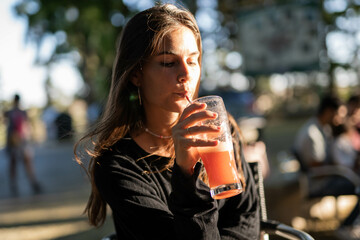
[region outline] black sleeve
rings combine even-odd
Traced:
[[[174,189],[172,196],[173,203],[171,207],[172,212],[175,213],[175,219],[179,225],[184,225],[198,223],[198,226],[203,226],[203,231],[197,231],[203,234],[195,237],[195,235],[187,236],[188,233],[178,233],[181,239],[219,239],[220,233],[220,239],[227,240],[258,240],[260,237],[260,211],[259,198],[255,182],[249,166],[242,153],[242,159],[241,163],[246,183],[246,186],[243,192],[227,199],[218,200],[216,209],[209,207],[213,202],[209,192],[209,188],[201,181],[197,180],[198,172],[200,168],[199,162],[195,169],[195,173],[192,179],[184,177],[182,174],[175,174],[172,180],[173,186],[178,188]],[[175,164],[174,171],[180,171]],[[203,216],[199,216],[202,212]],[[190,216],[196,216],[193,218]]]
[[[133,160],[123,158],[116,161],[112,161],[108,159],[111,164],[103,162],[96,164],[95,173],[95,181],[101,195],[112,209],[116,231],[120,239],[194,239],[198,240],[205,239],[209,239],[213,240],[220,239],[220,235],[217,226],[217,202],[210,197],[209,190],[207,186],[195,176],[189,178],[184,176],[175,163],[171,179],[173,192],[168,202],[161,196],[161,190],[152,181],[151,176],[144,174],[142,169],[139,169]],[[121,166],[118,164],[121,160]]]
[[[189,177],[183,175],[179,167],[175,163],[173,170],[172,183],[173,191],[171,195],[171,199],[169,205],[170,210],[173,212],[176,226],[176,235],[181,239],[220,239],[220,235],[217,224],[218,222],[218,208],[217,203],[210,195],[210,190],[208,186],[198,178],[201,167],[199,162],[195,167],[193,176]],[[185,229],[189,229],[189,232],[183,231]]]

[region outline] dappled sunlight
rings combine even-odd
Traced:
[[[0,226],[4,226],[0,230],[0,239],[5,240],[47,240],[78,233],[92,229],[83,213],[85,203],[81,203],[65,204],[54,206],[39,206],[32,208],[21,209],[9,211],[3,211],[0,215]]]
[[[77,204],[73,204],[68,206],[64,205],[55,207],[41,207],[23,210],[14,211],[8,212],[2,212],[0,216],[0,225],[7,225],[23,223],[33,223],[45,221],[58,221],[62,220],[75,218],[84,217],[83,212],[85,203],[81,203]]]
[[[340,211],[338,211],[338,217],[342,219],[343,219],[348,216],[357,202],[357,197],[355,196],[339,196],[337,200],[337,209],[340,209]]]
[[[57,238],[62,236],[66,236],[88,230],[92,227],[84,220],[82,221],[77,221],[68,223],[56,224],[45,224],[34,226],[25,226],[6,228],[7,229],[0,228],[0,235],[1,239],[6,240],[49,240]]]
[[[297,229],[309,232],[319,232],[332,231],[338,228],[339,224],[339,221],[335,219],[330,219],[325,221],[321,221],[312,219],[308,219],[301,217],[295,217],[292,221],[292,226]]]
[[[291,225],[296,228],[301,230],[318,232],[325,231],[332,231],[338,228],[340,224],[350,213],[354,206],[358,202],[356,196],[347,196],[343,195],[336,198],[332,196],[327,196],[322,198],[318,201],[310,206],[309,207],[309,216],[306,217],[305,214],[301,216],[295,216],[291,221]]]
[[[73,144],[97,122],[108,94],[118,35],[130,17],[153,4],[154,0],[95,1],[89,4],[77,0],[66,6],[60,1],[30,0],[3,0],[0,9],[4,38],[0,39],[0,49],[4,56],[0,61],[0,160],[3,171],[0,175],[0,240],[47,240],[60,238],[92,229],[83,213],[90,190],[89,183],[73,157]],[[183,2],[194,14],[200,28],[203,46],[200,95],[217,94],[230,99],[226,104],[227,109],[236,119],[259,116],[266,122],[256,128],[254,122],[247,126],[240,125],[244,138],[251,143],[259,140],[265,143],[269,169],[265,182],[269,217],[308,232],[334,231],[348,215],[356,204],[356,196],[327,197],[312,199],[305,199],[299,161],[291,154],[294,137],[297,131],[307,118],[314,114],[323,94],[330,91],[345,101],[350,95],[360,93],[360,59],[359,0],[350,1],[344,0],[304,1],[276,1],[199,0]],[[20,195],[15,197],[10,194],[5,147],[6,127],[1,111],[9,109],[11,98],[15,92],[21,93],[24,101],[22,107],[27,110],[31,123],[31,145],[34,149],[34,167],[45,189],[40,197],[27,203],[30,192],[24,173],[20,172]],[[54,120],[61,113],[66,113],[71,119],[71,141],[63,141],[57,134],[59,127]],[[58,199],[58,193],[65,194],[60,191],[71,192],[68,202]],[[54,108],[53,119],[46,121],[45,116],[49,116],[50,107]],[[52,199],[42,196],[48,193],[56,195]],[[79,196],[81,202],[75,200],[75,191]],[[340,111],[342,120],[347,112]],[[18,1],[19,13],[14,7]],[[27,39],[28,44],[24,45],[22,39]],[[99,238],[92,236],[86,240]]]
[[[336,201],[335,197],[329,196],[322,198],[322,200],[311,207],[310,212],[311,217],[322,219],[328,219],[336,216],[336,210],[337,206],[336,205]]]

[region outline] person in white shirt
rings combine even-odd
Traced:
[[[331,143],[333,140],[331,126],[334,122],[334,120],[338,110],[341,105],[341,101],[337,97],[331,96],[326,96],[321,99],[317,114],[306,122],[301,128],[297,134],[294,143],[293,149],[297,156],[301,161],[305,168],[309,168],[315,166],[325,165],[331,163],[330,155],[329,151]]]

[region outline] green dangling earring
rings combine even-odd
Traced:
[[[130,102],[132,102],[137,101],[138,97],[138,95],[136,93],[132,92],[129,97]]]
[[[136,92],[132,92],[129,97],[130,102],[138,101],[140,106],[142,105],[141,94],[140,95],[140,90],[141,89],[137,88],[137,94]]]

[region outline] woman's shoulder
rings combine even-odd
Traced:
[[[137,159],[143,158],[145,156],[145,152],[141,149],[131,137],[126,137],[122,138],[113,145],[105,150],[103,150],[101,154],[96,159],[97,164],[104,165],[115,165],[113,164],[120,165],[120,166],[126,164],[126,165],[131,164],[135,164]]]
[[[102,154],[94,159],[94,176],[96,184],[100,186],[110,184],[111,186],[114,180],[124,186],[132,186],[134,182],[146,182],[147,185],[152,182],[152,174],[147,174],[153,171],[150,163],[153,159],[153,155],[149,157],[147,153],[137,145],[133,139],[129,138],[123,138],[103,152]]]

